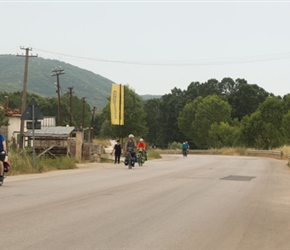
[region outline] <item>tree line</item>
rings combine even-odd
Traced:
[[[111,125],[109,96],[108,103],[101,112],[97,112],[93,118],[91,108],[88,104],[84,106],[83,100],[73,96],[73,107],[69,107],[69,96],[65,93],[61,98],[61,106],[63,117],[63,125],[68,124],[72,112],[73,126],[79,128],[83,118],[85,127],[93,126],[95,137],[125,139],[131,132],[137,137],[143,137],[148,144],[153,144],[158,147],[165,148],[175,142],[189,141],[192,148],[202,149],[228,147],[247,147],[261,149],[272,149],[289,143],[290,139],[290,94],[280,97],[267,92],[256,84],[248,84],[245,79],[238,79],[224,78],[220,82],[215,79],[211,79],[203,83],[191,82],[185,91],[175,87],[170,93],[157,98],[143,100],[129,85],[125,86],[124,115],[125,126]],[[57,98],[47,98],[29,94],[28,100],[33,97],[45,116],[57,116]],[[21,91],[9,95],[9,108],[21,108]],[[1,93],[2,99],[8,93]]]
[[[142,101],[128,85],[125,89],[125,126],[118,126],[110,125],[110,116],[109,103],[98,117],[98,135],[124,138],[131,133],[144,138],[150,143],[162,148],[167,148],[171,143],[189,141],[192,148],[202,149],[228,147],[247,147],[261,149],[271,149],[290,143],[290,133],[289,129],[290,121],[290,95],[286,94],[283,98],[267,92],[256,84],[248,84],[245,79],[238,79],[224,78],[220,82],[215,79],[211,79],[203,83],[191,82],[185,91],[175,87],[170,93],[158,98]]]

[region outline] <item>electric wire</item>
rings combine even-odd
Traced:
[[[109,63],[128,64],[133,65],[156,66],[193,66],[214,65],[237,64],[245,63],[262,62],[277,60],[282,60],[290,58],[290,52],[285,52],[281,53],[264,55],[248,56],[242,57],[224,58],[220,58],[204,60],[205,59],[199,60],[179,60],[157,61],[137,61],[115,60],[103,59],[97,58],[78,56],[55,52],[45,50],[36,48],[34,50],[47,53],[73,58],[100,62]]]

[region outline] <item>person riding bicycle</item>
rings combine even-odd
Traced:
[[[0,181],[2,184],[4,177],[4,162],[7,155],[7,147],[6,140],[4,136],[5,135],[0,134]]]
[[[136,148],[136,141],[134,140],[134,136],[135,135],[131,134],[127,137],[129,138],[125,144],[124,145],[124,151],[126,155],[125,164],[126,166],[128,163],[128,159],[132,157],[133,158],[135,159],[136,157],[136,152],[135,154]]]
[[[137,145],[137,149],[139,152],[139,149],[142,150],[142,157],[146,158],[144,159],[147,160],[146,147],[146,145],[143,139],[141,137]]]
[[[187,142],[183,142],[182,147],[181,145],[182,149],[182,153],[183,157],[187,157],[187,153],[188,149],[189,146]]]

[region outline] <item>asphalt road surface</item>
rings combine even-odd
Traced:
[[[241,249],[258,250],[262,249],[277,250],[290,250],[290,171],[286,161],[267,158],[228,156],[189,155],[186,159],[179,155],[171,155],[159,160],[148,161],[142,167],[136,166],[131,170],[122,164],[100,163],[80,164],[80,168],[76,170],[57,171],[43,174],[7,177],[4,184],[0,189],[1,204],[0,209],[1,220],[0,239],[0,249],[13,250],[23,249],[27,250],[42,249],[54,250],[81,249],[92,249],[119,250],[123,249],[150,250]]]

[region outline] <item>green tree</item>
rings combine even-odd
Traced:
[[[264,127],[265,125],[262,120],[261,118],[261,114],[258,110],[252,114],[248,116],[244,116],[241,122],[240,132],[241,132],[240,142],[243,146],[247,147],[251,147],[258,148],[258,149],[263,148]]]
[[[195,99],[195,100],[191,102],[186,104],[182,109],[179,114],[178,119],[178,127],[187,138],[194,138],[195,136],[193,128],[192,130],[193,123],[195,120],[196,111],[198,107],[198,106],[203,100],[204,99],[200,96]]]
[[[202,148],[207,148],[212,146],[213,142],[210,136],[209,132],[212,124],[217,123],[218,126],[222,122],[230,122],[231,120],[230,114],[231,110],[230,105],[219,96],[214,95],[203,98],[199,97],[193,101],[184,106],[179,115],[178,120],[178,125],[180,129],[197,147]]]
[[[221,95],[221,91],[222,92],[220,88],[220,84],[219,84],[218,80],[214,79],[211,79],[206,82],[200,85],[199,88],[199,94],[204,97],[211,95]]]
[[[61,96],[61,101],[60,99],[61,104],[62,120],[63,124],[61,125],[68,125],[70,122],[70,112],[72,112],[72,126],[75,126],[76,128],[80,128],[82,127],[82,123],[84,123],[84,129],[90,127],[92,114],[90,105],[87,102],[86,98],[81,98],[81,99],[76,96],[72,96],[72,106],[70,111],[70,100],[69,94],[65,94]],[[54,106],[58,107],[58,103],[56,99],[53,103]]]
[[[170,143],[175,142],[182,141],[184,138],[184,134],[179,130],[178,123],[178,117],[180,111],[186,103],[185,92],[179,89],[175,88],[172,89],[170,94],[167,94],[161,97],[160,108],[160,123],[161,129],[157,139],[157,146],[164,148],[166,148]]]
[[[199,96],[200,96],[200,85],[202,85],[198,82],[191,82],[187,88],[186,93],[185,91],[186,100],[187,102],[191,102],[192,101]]]
[[[241,81],[236,85],[235,91],[232,92],[227,98],[229,103],[232,107],[232,118],[238,118],[238,120],[241,120],[244,116],[249,115],[250,115],[254,112],[255,112],[259,105],[265,101],[265,99],[270,95],[265,90],[261,88],[254,84],[252,85],[248,84],[244,81],[239,80]]]
[[[287,114],[283,116],[282,123],[282,129],[283,137],[285,141],[286,144],[289,145],[290,145],[290,109]]]
[[[110,103],[103,109],[103,114],[96,118],[101,119],[101,129],[100,136],[110,136],[114,138],[126,138],[130,134],[135,134],[133,135],[146,138],[147,132],[148,134],[148,129],[146,125],[146,113],[142,102],[140,98],[133,90],[129,88],[129,86],[125,86],[124,97],[124,125],[118,126],[120,125],[111,125]]]
[[[227,122],[222,122],[219,124],[215,122],[210,126],[209,135],[210,147],[216,148],[227,147],[232,147],[236,145],[239,131],[239,129],[237,126],[233,126],[231,125]]]
[[[285,112],[285,108],[280,98],[274,97],[269,97],[260,105],[256,112],[252,113],[250,116],[246,116],[242,119],[241,124],[241,139],[246,147],[252,147],[260,149],[271,149],[283,145],[285,141],[283,134],[283,129],[282,124]]]
[[[156,98],[152,99],[150,99],[145,102],[144,104],[144,108],[147,115],[146,118],[146,122],[148,130],[147,138],[147,143],[153,143],[155,146],[157,143],[157,139],[161,129],[162,129],[162,127],[160,121],[160,106],[161,100]]]
[[[5,113],[3,109],[0,109],[0,127],[4,125],[6,126],[10,125],[8,123],[8,119],[6,118]]]
[[[283,104],[285,108],[285,110],[288,110],[286,111],[290,110],[290,94],[288,94],[282,97],[284,98],[281,100],[283,100]]]
[[[261,116],[264,122],[266,123],[265,130],[266,137],[264,141],[265,148],[274,148],[283,145],[284,141],[284,139],[282,131],[282,123],[283,117],[285,113],[285,109],[282,100],[276,97],[269,97],[260,105],[258,110],[261,112]]]
[[[213,123],[228,122],[231,120],[230,114],[231,112],[231,108],[229,104],[220,97],[216,95],[212,95],[214,96],[209,96],[203,99],[201,103],[197,107],[195,118],[192,125],[192,129],[194,132],[194,136],[192,140],[198,147],[203,148],[207,148],[211,146],[209,134],[210,127]]]
[[[237,84],[233,79],[229,78],[223,78],[219,85],[220,85],[220,90],[222,95],[224,96],[228,96],[235,92]]]

